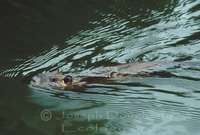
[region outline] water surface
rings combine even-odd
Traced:
[[[179,61],[200,62],[200,9],[200,0],[167,0],[163,1],[157,0],[143,0],[139,1],[135,0],[125,0],[95,1],[91,0],[81,1],[76,0],[58,1],[51,0],[47,2],[35,0],[27,1],[3,0],[1,3],[1,21],[0,26],[1,30],[0,69],[1,93],[0,110],[0,134],[41,134],[56,135],[54,134],[71,135],[78,135],[82,134],[93,135],[153,135],[157,134],[162,135],[198,135],[200,132],[199,126],[200,120],[199,116],[200,112],[200,64],[177,67],[166,71],[172,74],[169,75],[143,78],[139,77],[107,84],[92,84],[73,91],[48,90],[31,87],[28,83],[33,76],[45,71],[54,71],[58,69],[64,74],[77,73],[99,67],[123,63],[138,61]]]

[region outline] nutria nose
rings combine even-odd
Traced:
[[[64,79],[63,79],[66,84],[71,85],[72,83],[72,76],[68,75],[66,75]]]

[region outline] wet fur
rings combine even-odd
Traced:
[[[165,67],[184,65],[198,64],[199,66],[199,63],[184,62],[132,62],[134,63],[119,64],[119,65],[103,67],[98,68],[88,71],[84,71],[79,74],[75,75],[71,75],[73,80],[72,85],[68,85],[64,83],[63,79],[65,76],[57,71],[44,73],[37,76],[33,77],[33,80],[36,82],[31,81],[31,85],[38,87],[45,88],[63,89],[72,88],[75,86],[83,85],[91,83],[102,83],[114,78],[115,79],[125,78],[136,77],[142,77],[154,75],[159,75],[160,70],[167,68]],[[51,82],[51,80],[56,80],[55,82]],[[56,78],[54,79],[51,78]]]

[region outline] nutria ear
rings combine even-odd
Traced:
[[[59,70],[54,70],[56,71],[52,71],[55,73],[60,73]]]
[[[59,69],[58,69],[55,71],[53,72],[59,73]]]

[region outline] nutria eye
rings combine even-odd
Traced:
[[[52,82],[56,82],[58,80],[55,78],[51,78],[50,81]]]
[[[72,77],[70,75],[66,75],[68,76],[64,76],[66,77],[63,79],[66,84],[72,84]]]
[[[36,82],[34,79],[30,80],[34,83]]]

